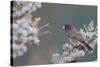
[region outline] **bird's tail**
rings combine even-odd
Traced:
[[[81,42],[83,45],[82,46],[88,51],[92,51],[92,49],[85,41],[81,41]]]

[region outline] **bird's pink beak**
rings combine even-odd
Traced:
[[[65,29],[65,26],[62,26],[63,29]]]

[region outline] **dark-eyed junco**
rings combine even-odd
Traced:
[[[92,49],[84,40],[80,32],[71,24],[67,24],[63,26],[63,30],[64,28],[67,33],[69,38],[75,40],[73,41],[77,41],[81,43],[87,51],[92,51]]]

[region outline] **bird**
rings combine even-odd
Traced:
[[[81,34],[74,26],[75,25],[69,24],[65,24],[63,27],[63,29],[67,32],[68,38],[78,42],[84,47],[86,51],[92,51],[92,48],[86,43]]]

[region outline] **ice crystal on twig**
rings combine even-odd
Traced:
[[[55,64],[64,63],[66,63],[77,62],[79,57],[85,56],[86,51],[85,50],[82,46],[78,45],[81,44],[80,42],[76,43],[70,40],[69,39],[70,43],[66,43],[64,44],[63,45],[62,47],[63,51],[60,55],[60,53],[55,53],[52,55],[51,62]],[[95,26],[93,21],[90,21],[89,25],[87,26],[84,24],[83,26],[85,27],[82,29],[80,29],[80,34],[81,32],[82,36],[87,43],[88,43],[90,47],[94,50],[97,44],[97,27]],[[71,45],[74,44],[76,45]],[[91,53],[94,51],[90,52]]]

